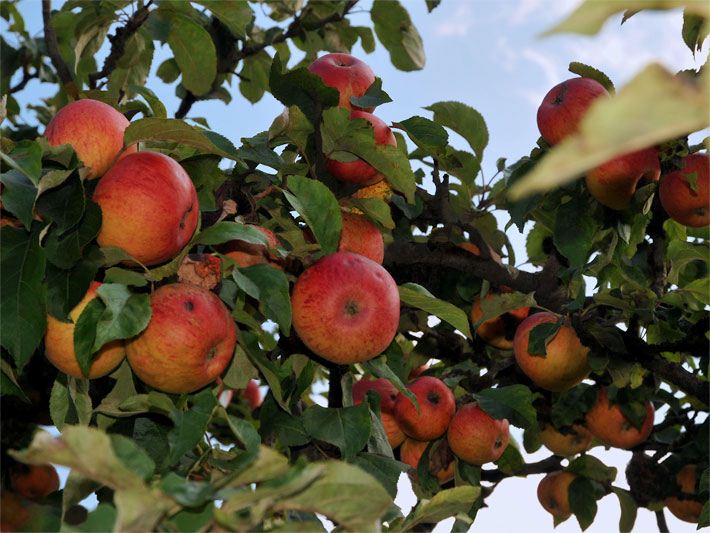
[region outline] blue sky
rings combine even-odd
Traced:
[[[424,0],[403,1],[424,40],[428,64],[423,71],[408,73],[397,71],[390,63],[386,50],[379,45],[373,54],[367,55],[357,48],[354,52],[371,66],[394,101],[377,109],[376,114],[388,122],[399,121],[414,115],[431,116],[423,108],[437,101],[456,100],[464,102],[483,114],[490,132],[490,141],[484,157],[484,171],[489,178],[494,172],[496,158],[505,156],[511,162],[528,153],[539,135],[536,125],[536,110],[545,93],[554,85],[572,76],[566,69],[570,61],[581,61],[607,72],[618,88],[650,61],[659,61],[673,71],[700,65],[707,55],[703,52],[696,62],[680,38],[682,18],[680,11],[661,13],[639,13],[620,28],[618,19],[609,22],[598,36],[590,37],[567,35],[540,39],[536,37],[580,3],[575,0],[445,0],[432,14],[427,14]],[[537,502],[536,488],[541,476],[503,481],[487,501],[489,507],[479,512],[474,531],[515,531],[523,525],[528,532],[552,530],[552,519]],[[283,107],[268,94],[254,106],[240,96],[235,85],[233,102],[228,105],[217,101],[196,104],[189,115],[207,118],[212,128],[239,145],[239,139],[263,131]],[[618,530],[619,508],[616,496],[609,495],[600,502],[597,519],[588,531],[603,533]],[[594,448],[593,454],[619,470],[616,485],[626,487],[623,471],[631,453]],[[179,103],[171,86],[166,86],[153,75],[147,84],[164,102],[172,116]],[[19,5],[31,32],[41,30],[40,0],[26,0]],[[635,531],[657,531],[654,514],[644,509],[639,511]],[[21,104],[51,93],[34,80],[20,96]],[[397,502],[406,510],[414,501],[403,477]],[[515,245],[519,262],[524,258],[524,237],[511,227],[509,234]],[[695,530],[666,512],[669,528],[675,532]],[[573,518],[556,529],[561,532],[579,531]],[[166,48],[156,51],[153,72],[170,51]],[[354,24],[369,24],[369,13],[353,14]],[[529,462],[543,458],[546,454],[539,452],[528,457]],[[437,531],[449,531],[450,520],[438,526]],[[367,10],[370,2],[364,1],[361,9]],[[452,136],[462,148],[464,143]]]

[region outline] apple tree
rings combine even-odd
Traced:
[[[639,506],[654,512],[663,531],[666,512],[708,526],[708,216],[710,212],[707,140],[696,143],[710,116],[707,69],[675,73],[651,63],[621,88],[595,67],[572,62],[570,78],[549,93],[537,116],[542,138],[518,161],[497,160],[495,177],[481,172],[489,137],[484,117],[466,102],[434,101],[422,112],[385,125],[375,109],[391,100],[384,81],[350,53],[357,43],[368,54],[381,45],[400,71],[423,69],[424,44],[404,5],[396,0],[368,2],[369,23],[357,26],[352,14],[363,9],[358,0],[67,1],[53,8],[50,0],[22,7],[42,11],[43,33],[30,35],[16,1],[0,4],[9,31],[2,39],[1,163],[2,529],[10,531],[267,531],[322,530],[321,515],[345,530],[423,531],[452,516],[455,531],[467,531],[499,484],[543,473],[537,496],[556,524],[574,515],[583,530],[593,523],[600,498],[618,497],[623,531],[633,528]],[[692,54],[703,48],[710,12],[705,2],[586,2],[549,32],[596,33],[610,16],[685,5],[682,37]],[[198,116],[201,101],[240,98],[256,103],[269,92],[285,110],[236,145]],[[587,451],[596,446],[630,449],[626,490],[618,485],[620,473]],[[176,85],[179,108],[169,110],[145,82],[156,67],[159,80]],[[409,474],[418,502],[406,516],[394,503],[400,474]],[[24,105],[21,97],[29,82],[56,87],[51,97]],[[526,258],[517,257],[506,231],[513,225],[527,234]],[[52,464],[71,469],[62,487]],[[539,462],[526,457],[544,446],[551,453]],[[169,50],[168,58],[155,66],[157,49]],[[90,510],[81,504],[93,494],[98,504]],[[508,213],[510,224],[501,225],[495,211]]]

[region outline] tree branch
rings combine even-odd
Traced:
[[[660,533],[668,533],[669,529],[665,517],[664,511],[665,510],[661,509],[655,512],[657,524]]]
[[[125,26],[117,28],[114,35],[108,38],[112,45],[109,55],[107,57],[101,70],[95,73],[89,74],[89,84],[90,88],[95,89],[98,80],[110,76],[119,61],[125,52],[125,46],[128,40],[141,26],[147,19],[150,13],[149,8],[152,4],[154,0],[149,0],[145,5],[140,8],[130,17]]]
[[[42,0],[42,11],[44,30],[44,37],[48,54],[65,91],[75,100],[78,96],[78,90],[70,70],[60,53],[56,34],[51,23],[51,0]]]
[[[481,471],[481,480],[496,483],[501,481],[506,478],[511,477],[524,477],[530,475],[554,472],[561,469],[561,464],[562,458],[554,455],[535,463],[525,464],[523,468],[512,474],[507,474],[498,470],[485,470]]]
[[[39,78],[39,69],[37,69],[32,73],[29,72],[29,66],[25,63],[22,68],[23,72],[23,76],[21,80],[14,86],[9,88],[8,94],[13,94],[20,91],[24,89],[27,84],[33,79]]]

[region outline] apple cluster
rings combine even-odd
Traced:
[[[585,177],[586,186],[590,194],[601,204],[613,210],[623,210],[628,208],[639,184],[644,181],[659,182],[658,188],[661,205],[672,219],[683,225],[696,228],[710,226],[710,157],[705,153],[691,154],[681,159],[676,169],[662,175],[658,147],[653,146],[619,156],[589,171]],[[608,98],[609,94],[603,85],[591,78],[580,77],[567,80],[555,86],[546,95],[537,111],[537,124],[542,137],[550,146],[558,144],[576,132],[590,107],[600,99]]]

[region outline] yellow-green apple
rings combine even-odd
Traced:
[[[588,449],[594,436],[583,426],[579,425],[574,425],[566,429],[565,433],[558,431],[553,425],[546,424],[540,433],[540,440],[548,449],[556,455],[563,457],[567,457],[575,455]]]
[[[315,60],[309,65],[308,70],[321,78],[326,85],[339,90],[339,106],[349,109],[362,109],[370,112],[375,108],[360,108],[351,104],[350,100],[351,96],[359,97],[364,95],[375,79],[374,73],[366,63],[350,54],[342,53],[329,53]]]
[[[47,316],[47,329],[45,335],[45,351],[47,359],[58,369],[68,375],[80,379],[86,379],[78,364],[74,347],[74,330],[76,322],[84,309],[90,301],[97,297],[96,292],[101,283],[93,281],[83,299],[69,312],[69,317],[73,322],[63,322],[50,315]],[[89,369],[88,379],[93,379],[105,376],[118,366],[125,356],[125,349],[123,340],[115,340],[106,344],[100,349],[92,360]]]
[[[144,265],[152,265],[164,262],[176,256],[192,237],[197,226],[199,215],[199,205],[196,190],[188,175],[178,163],[166,155],[155,152],[143,151],[123,157],[107,172],[99,182],[93,196],[94,201],[100,205],[102,212],[102,225],[97,238],[99,245],[105,247],[119,247]]]
[[[300,275],[293,288],[291,297],[294,329],[309,349],[324,359],[337,364],[350,364],[367,361],[382,353],[394,338],[399,324],[400,302],[397,285],[389,273],[380,265],[364,256],[348,252],[338,252],[324,257],[308,268]]]
[[[190,393],[202,388],[216,379],[231,361],[235,348],[237,336],[236,327],[227,308],[215,294],[198,286],[182,283],[174,283],[161,286],[150,295],[152,313],[151,320],[145,330],[126,344],[127,357],[133,371],[143,382],[160,391],[171,393]]]
[[[540,312],[532,315],[525,319],[518,327],[515,334],[513,345],[516,361],[524,373],[538,386],[549,391],[558,392],[567,390],[579,383],[589,374],[588,357],[589,349],[582,344],[573,328],[566,323],[562,324],[554,335],[546,344],[546,355],[542,356],[531,354],[529,350],[529,335],[534,328],[540,325],[562,321],[562,317],[550,312]]]
[[[607,388],[603,387],[598,392],[597,401],[587,413],[585,418],[587,427],[592,434],[606,445],[624,449],[629,449],[645,441],[652,431],[654,420],[654,408],[650,401],[645,402],[646,416],[641,427],[637,429],[626,417],[618,404],[611,404],[608,398]]]
[[[689,464],[683,467],[676,475],[676,481],[677,489],[685,496],[682,500],[676,496],[667,497],[665,501],[666,505],[673,515],[683,521],[693,523],[698,523],[703,506],[703,502],[697,496],[696,486],[698,477],[697,465]]]
[[[477,403],[470,403],[464,405],[457,410],[448,428],[447,438],[450,448],[456,456],[467,463],[474,465],[479,465],[498,460],[503,454],[509,443],[509,423],[507,419],[498,420],[493,418],[480,408]]]
[[[383,174],[362,159],[353,161],[343,162],[329,159],[326,165],[328,172],[334,177],[342,182],[360,185],[372,185],[384,179]],[[350,119],[364,119],[371,125],[374,131],[374,137],[376,145],[385,145],[396,146],[396,138],[386,123],[377,117],[369,113],[362,111],[352,111]]]
[[[688,227],[704,227],[710,225],[710,157],[706,154],[695,153],[684,158],[681,163],[682,168],[663,176],[660,181],[659,192],[660,200],[664,209],[673,220]],[[691,187],[691,176],[695,176],[694,187]]]
[[[444,484],[454,478],[454,472],[455,464],[450,450],[447,445],[446,440],[442,440],[437,448],[430,449],[429,466],[430,472],[435,475],[440,484]],[[400,461],[417,470],[422,456],[430,442],[415,440],[407,437],[402,444],[400,451]]]
[[[537,112],[537,120],[539,131],[547,143],[551,145],[557,144],[577,130],[580,122],[593,102],[600,97],[608,97],[609,93],[601,84],[590,78],[580,77],[567,80],[553,87],[545,96]]]
[[[381,233],[375,224],[368,220],[365,216],[352,213],[342,212],[342,230],[338,250],[360,254],[382,265],[384,257],[384,241]]]
[[[538,499],[545,510],[554,516],[560,518],[565,519],[571,515],[571,510],[569,502],[569,486],[576,477],[576,475],[572,473],[564,471],[557,471],[546,475],[539,484],[537,490]]]
[[[11,483],[14,490],[18,495],[31,500],[39,500],[58,490],[60,482],[56,469],[51,465],[18,465],[18,467],[11,471],[10,478]]]
[[[124,131],[129,125],[129,121],[119,112],[109,105],[99,101],[90,99],[84,99],[67,104],[52,118],[47,127],[44,134],[50,145],[55,146],[66,144],[70,144],[83,164],[90,169],[87,178],[92,179],[102,176],[111,166],[123,148],[124,144]],[[135,152],[137,148],[133,145],[125,150],[122,155]]]
[[[485,342],[490,345],[502,350],[509,350],[513,348],[513,339],[518,325],[529,315],[530,307],[521,307],[507,312],[503,314],[485,321],[480,324],[476,330],[476,334]],[[483,317],[483,312],[480,299],[476,298],[473,303],[470,316],[473,325]],[[490,300],[494,298],[494,293],[488,293],[483,300]],[[500,292],[513,292],[508,288],[502,287]]]
[[[264,227],[256,225],[251,226],[260,231],[267,239],[268,243],[268,247],[264,245],[251,243],[239,240],[233,240],[223,245],[219,248],[221,253],[230,258],[240,267],[246,267],[258,264],[268,263],[277,268],[282,269],[280,265],[274,261],[275,257],[269,252],[269,248],[275,248],[281,245],[274,232]]]
[[[639,182],[643,179],[656,182],[660,176],[660,165],[657,148],[653,147],[617,157],[588,172],[585,178],[587,188],[592,196],[601,204],[615,210],[623,210],[629,206]]]
[[[373,379],[364,377],[353,385],[352,389],[353,403],[358,406],[364,399],[367,391],[372,390],[380,396],[380,408],[381,420],[390,445],[393,449],[400,445],[404,440],[405,436],[398,424],[393,414],[394,402],[398,394],[396,387],[389,381],[383,378]]]
[[[397,396],[394,408],[395,418],[406,435],[416,440],[423,441],[435,440],[445,433],[454,414],[456,408],[454,395],[444,382],[437,378],[429,376],[424,376],[416,379],[406,386],[416,398],[419,408],[419,412],[412,401],[400,392]]]

